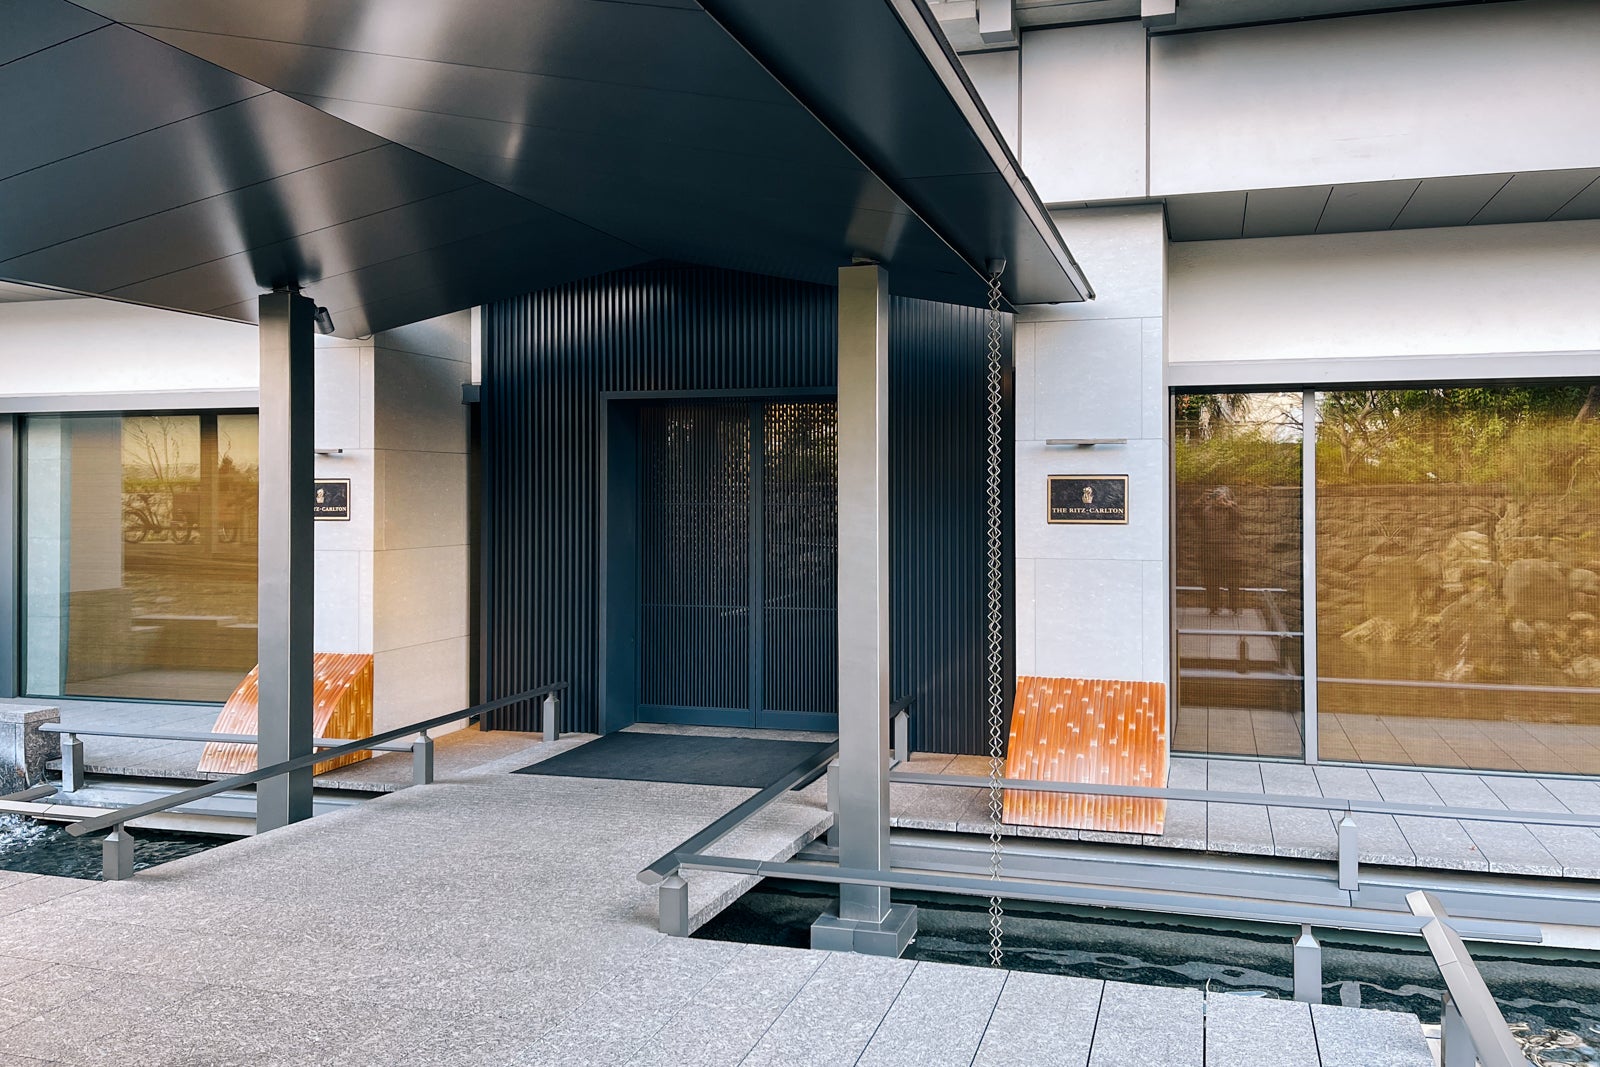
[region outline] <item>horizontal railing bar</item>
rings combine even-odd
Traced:
[[[1285,588],[1269,587],[1240,587],[1240,592],[1286,593],[1290,591]],[[1175,587],[1179,591],[1202,592],[1207,588],[1203,586],[1198,586],[1180,585]]]
[[[1216,629],[1179,629],[1175,632],[1181,636],[1252,636],[1274,638],[1300,638],[1304,636],[1302,631],[1270,630]]]
[[[0,796],[0,802],[30,802],[39,798],[57,793],[59,789],[55,786],[47,784],[40,784],[20,791]]]
[[[891,703],[886,714],[891,718],[903,711],[908,710],[915,700],[915,694],[908,694]]]
[[[369,749],[374,745],[442,726],[565,689],[569,684],[563,681],[393,729],[320,752],[315,752],[232,777],[194,787],[166,797],[75,822],[66,831],[73,836],[81,836],[229,790],[237,789],[326,761]]]
[[[204,732],[147,732],[63,726],[57,723],[47,723],[39,727],[41,732],[82,736],[151,740],[207,742],[258,745],[258,735]],[[347,743],[354,739],[344,738],[313,738],[313,744],[320,748],[328,748]],[[410,751],[410,745],[390,744],[381,745],[373,744],[365,747],[374,750],[396,752]]]
[[[656,885],[678,869],[680,853],[697,852],[711,845],[789,790],[793,785],[822,768],[838,754],[840,744],[835,740],[813,755],[804,760],[770,784],[641,870],[636,877],[645,885]]]
[[[1333,905],[1264,901],[1163,890],[1139,890],[1074,883],[1059,884],[903,870],[873,871],[805,861],[766,861],[711,855],[680,855],[678,867],[836,884],[872,885],[896,889],[1060,903],[1295,925],[1308,924],[1325,928],[1377,933],[1420,934],[1425,921],[1408,913]],[[1451,919],[1452,925],[1473,939],[1541,944],[1543,931],[1535,924],[1495,920]]]
[[[1295,795],[1245,793],[1121,785],[1106,783],[1083,783],[1002,778],[1000,784],[1007,788],[1029,791],[1260,806],[1315,809],[1331,811],[1457,819],[1473,821],[1561,825],[1600,828],[1600,816],[1569,813],[1450,807],[1344,798],[1332,798]],[[991,780],[985,777],[890,771],[891,782],[965,788],[987,788]]]
[[[1495,692],[1540,693],[1567,695],[1600,695],[1600,687],[1552,686],[1481,683],[1468,683],[1399,679],[1318,677],[1317,681],[1322,684],[1415,688],[1430,688]]]

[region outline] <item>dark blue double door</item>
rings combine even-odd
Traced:
[[[829,400],[745,402],[674,401],[649,404],[639,412],[639,705],[639,721],[766,728],[834,730],[837,722],[837,455],[835,407]]]

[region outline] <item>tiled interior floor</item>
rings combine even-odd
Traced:
[[[1319,758],[1330,761],[1553,774],[1600,774],[1600,711],[1598,707],[1595,724],[1545,723],[1323,712],[1318,716]],[[1299,758],[1303,747],[1301,713],[1264,709],[1184,706],[1178,710],[1172,745],[1175,752],[1240,755],[1273,758]]]

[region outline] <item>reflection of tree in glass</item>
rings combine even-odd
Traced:
[[[200,519],[196,490],[199,480],[198,464],[185,458],[187,440],[197,433],[197,421],[194,416],[125,417],[123,424],[123,539],[131,544],[148,540],[188,542],[197,538]]]

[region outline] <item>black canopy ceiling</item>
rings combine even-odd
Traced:
[[[299,283],[350,337],[639,262],[668,258],[823,282],[857,256],[886,264],[896,292],[963,304],[983,301],[983,263],[1006,258],[1005,294],[1013,304],[1082,300],[1090,290],[919,0],[639,0],[84,0],[0,0],[0,278],[250,321],[260,291]]]

